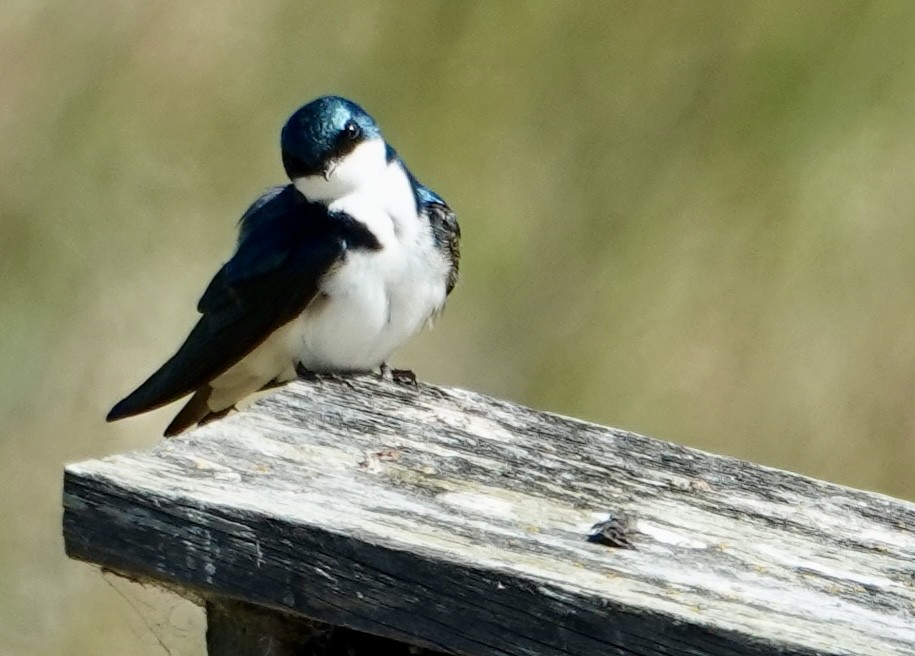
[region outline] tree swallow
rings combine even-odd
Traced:
[[[382,135],[374,119],[352,100],[328,95],[304,105],[290,116],[281,133],[282,164],[292,183],[275,187],[262,194],[241,217],[235,253],[213,277],[197,305],[202,315],[181,347],[164,365],[108,413],[108,422],[155,409],[189,394],[194,394],[165,430],[166,437],[226,415],[244,397],[295,379],[298,374],[335,374],[385,370],[392,354],[441,312],[458,276],[460,230],[455,215],[440,196],[417,181]]]

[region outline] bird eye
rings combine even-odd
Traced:
[[[357,140],[362,134],[362,129],[354,120],[350,120],[344,125],[343,132],[346,138],[353,141]]]

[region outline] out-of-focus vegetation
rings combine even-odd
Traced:
[[[157,3],[104,0],[82,3],[11,0],[0,4],[0,299],[0,487],[0,654],[201,654],[196,620],[182,603],[115,581],[113,590],[95,569],[65,560],[58,533],[62,463],[154,444],[173,409],[109,426],[102,420],[109,406],[173,352],[195,318],[195,299],[232,246],[236,219],[261,189],[283,179],[277,146],[279,126],[297,105],[327,91],[348,95],[365,105],[416,172],[458,210],[464,231],[462,280],[437,328],[418,339],[397,359],[429,380],[468,387],[544,408],[895,495],[915,498],[915,219],[915,2],[891,2],[469,3],[306,3],[298,1]]]

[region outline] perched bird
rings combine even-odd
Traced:
[[[299,376],[387,370],[387,361],[396,350],[440,313],[457,279],[460,231],[455,215],[440,196],[417,181],[391,146],[386,143],[375,120],[358,105],[342,97],[324,96],[294,111],[281,132],[282,162],[292,184],[272,188],[259,197],[241,218],[235,253],[214,276],[196,306],[202,315],[179,350],[138,388],[114,406],[106,418],[111,421],[156,409],[189,394],[194,394],[165,430],[166,437],[226,415],[239,401],[256,392],[287,382]]]

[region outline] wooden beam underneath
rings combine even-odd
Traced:
[[[68,554],[137,579],[156,582],[210,600],[211,648],[218,655],[224,641],[256,646],[259,634],[279,635],[277,654],[290,653],[319,633],[305,618],[426,649],[474,655],[748,655],[911,656],[915,651],[915,506],[910,503],[543,412],[456,389],[402,386],[367,377],[346,382],[294,383],[243,412],[147,450],[68,466],[64,483],[64,537]]]

